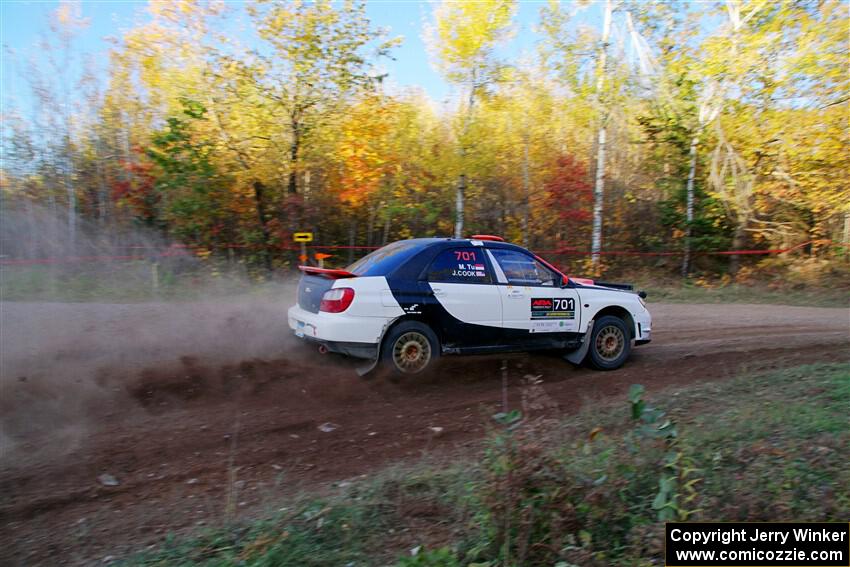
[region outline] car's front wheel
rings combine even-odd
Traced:
[[[427,325],[414,321],[405,321],[392,328],[385,337],[382,346],[382,359],[385,365],[396,375],[411,375],[420,374],[433,364],[439,356],[439,342],[437,336]]]
[[[629,331],[624,321],[617,316],[603,316],[595,322],[593,331],[591,335],[589,349],[589,361],[593,367],[602,370],[613,370],[622,366],[631,353],[631,341]]]

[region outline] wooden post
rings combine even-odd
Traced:
[[[508,366],[507,359],[502,359],[501,369],[502,379],[502,412],[506,414],[508,413]]]
[[[685,251],[681,271],[682,277],[687,277],[690,270],[692,229],[694,216],[694,183],[697,160],[697,156],[698,136],[693,136],[689,150],[690,158],[689,174],[686,187],[686,222]]]
[[[158,261],[154,260],[151,264],[152,288],[154,294],[158,293],[159,289],[159,278],[158,265]]]

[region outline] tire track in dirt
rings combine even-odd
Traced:
[[[388,464],[425,455],[450,455],[476,445],[501,402],[500,357],[446,358],[435,376],[409,384],[357,380],[350,362],[297,347],[287,336],[283,348],[253,349],[254,358],[241,361],[198,344],[167,362],[136,360],[122,366],[120,351],[93,372],[97,386],[92,396],[74,400],[69,411],[61,412],[63,392],[41,385],[34,379],[4,381],[4,397],[16,403],[2,402],[4,434],[13,436],[14,446],[4,450],[0,473],[0,557],[6,565],[49,563],[58,556],[79,564],[160,540],[167,532],[184,531],[222,521],[228,501],[234,504],[237,516],[260,514],[300,487],[323,489],[328,483],[366,474]],[[623,398],[630,384],[640,382],[652,390],[732,377],[741,372],[819,361],[850,360],[850,314],[849,310],[768,306],[654,305],[654,343],[637,348],[624,369],[607,373],[575,368],[551,355],[518,355],[509,357],[509,404],[519,407],[523,375],[542,375],[544,391],[558,412],[571,413],[585,405]],[[50,426],[72,427],[81,410],[84,415],[81,437],[60,451]],[[97,340],[63,347],[63,360],[83,360]],[[27,411],[57,412],[46,425],[24,420]],[[145,314],[145,325],[167,325],[169,316]],[[182,350],[157,349],[155,341],[144,345],[146,352],[169,356]],[[96,478],[106,472],[121,482],[113,487],[100,485]],[[110,323],[110,333],[134,320]],[[249,334],[252,325],[242,320],[239,332]],[[156,337],[149,329],[135,334]]]

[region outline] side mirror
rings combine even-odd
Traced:
[[[569,283],[569,278],[565,275],[562,276],[561,287],[567,287]]]

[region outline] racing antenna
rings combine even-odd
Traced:
[[[506,240],[500,236],[490,235],[473,235],[469,238],[471,239],[485,241],[492,241],[503,242]]]

